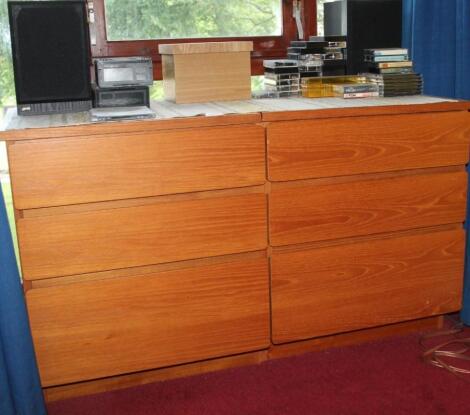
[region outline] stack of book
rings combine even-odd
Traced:
[[[323,37],[313,36],[307,41],[292,41],[290,46],[287,50],[289,59],[297,60],[299,63],[299,68],[302,78],[307,77],[312,77],[338,75],[344,75],[346,71],[345,50],[346,52],[346,37],[342,36],[335,36]]]
[[[263,60],[264,72],[264,84],[267,95],[273,97],[282,97],[299,95],[300,87],[300,78],[299,65],[297,60],[285,59],[280,59],[276,60]]]
[[[407,49],[403,48],[388,48],[384,49],[366,49],[364,53],[364,60],[368,66],[368,72],[363,75],[366,82],[372,82],[377,84],[379,88],[380,96],[388,97],[395,96],[418,95],[422,94],[423,84],[422,75],[415,72],[413,67],[413,63],[409,58]]]

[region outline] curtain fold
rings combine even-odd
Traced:
[[[45,415],[46,411],[32,342],[26,308],[15,255],[2,191],[0,189],[0,415]]]
[[[470,99],[470,84],[468,80],[470,69],[470,0],[403,0],[403,46],[409,49],[417,71],[424,75],[424,92],[428,95],[434,95],[452,98]]]
[[[470,99],[470,30],[470,0],[459,0],[457,3],[457,8],[456,12],[457,20],[456,29],[458,42],[457,46],[456,63],[456,98]]]
[[[470,0],[403,0],[403,46],[408,48],[414,61],[416,71],[422,73],[424,78],[424,93],[428,95],[434,95],[453,98],[470,100]],[[470,239],[469,234],[470,214],[467,213],[467,241],[463,306],[461,313],[461,319],[466,325],[470,325]]]
[[[470,326],[470,228],[470,187],[467,193],[467,205],[466,232],[466,243],[465,266],[465,270],[463,294],[463,300],[462,309],[460,315],[462,321],[465,325]],[[470,180],[470,168],[467,165],[467,173]],[[470,181],[469,179],[469,184],[470,186]]]

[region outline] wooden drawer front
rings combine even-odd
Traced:
[[[268,127],[268,178],[273,181],[279,181],[369,173],[442,166],[463,165],[467,163],[469,150],[470,134],[470,114],[466,112],[450,112],[447,113],[364,117],[271,123]]]
[[[271,262],[272,284],[272,333],[275,344],[343,332],[456,311],[460,308],[462,290],[464,255],[464,230],[449,231],[364,242],[353,244],[322,248],[292,253],[273,254]]]
[[[248,194],[248,195],[162,203],[152,205],[114,209],[83,213],[20,219],[18,223],[18,231],[23,271],[23,277],[29,280],[146,265],[265,249],[267,245],[266,198],[264,194]]]
[[[264,129],[259,125],[206,128],[111,136],[97,136],[86,138],[69,138],[19,143],[12,145],[9,150],[15,205],[17,209],[22,209],[131,198],[256,185],[265,183],[265,144]]]
[[[269,344],[269,283],[267,259],[257,259],[163,272],[150,275],[82,283],[29,290],[26,295],[32,330],[43,386],[55,385],[173,365],[203,359],[267,348]]]
[[[353,236],[401,230],[445,224],[463,222],[465,217],[467,173],[458,172],[415,175],[345,183],[286,188],[273,191],[270,197],[270,243],[275,246],[349,237]]]

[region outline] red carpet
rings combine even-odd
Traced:
[[[260,365],[228,370],[184,379],[180,379],[112,392],[52,403],[49,406],[49,415],[207,415],[328,415],[332,414],[385,415],[413,414],[460,415],[470,415],[470,384],[441,369],[426,365],[420,359],[421,352],[417,334],[373,343],[267,362]]]

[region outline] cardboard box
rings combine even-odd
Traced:
[[[253,49],[253,41],[237,41],[235,42],[213,42],[201,43],[167,44],[159,45],[159,51],[162,55],[163,86],[166,99],[181,103],[188,103],[230,100],[243,100],[251,98],[251,72],[250,53]]]

